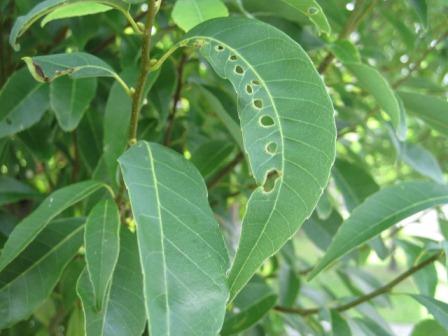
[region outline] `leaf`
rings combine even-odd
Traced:
[[[104,186],[103,184],[92,181],[85,181],[79,183],[67,186],[54,192],[43,201],[36,210],[35,210],[18,224],[10,235],[4,247],[0,256],[0,272],[16,258],[19,253],[47,226],[50,221],[65,210]]]
[[[446,332],[444,328],[440,326],[440,324],[434,320],[428,319],[426,320],[420,321],[419,323],[415,325],[413,330],[412,331],[411,336],[429,336],[427,335],[436,336],[445,336]]]
[[[143,290],[143,280],[140,267],[136,236],[126,229],[122,229],[120,235],[120,254],[117,265],[114,272],[110,289],[107,294],[103,311],[98,311],[94,299],[94,292],[86,270],[82,274],[78,281],[78,293],[81,299],[85,320],[86,336],[96,336],[100,335],[111,336],[138,336],[142,335],[146,323],[146,319]]]
[[[443,204],[448,202],[448,187],[427,181],[409,181],[407,182],[402,182],[393,186],[382,189],[365,200],[366,201],[354,209],[350,217],[342,224],[323,258],[313,270],[308,278],[313,278],[326,267],[337,259],[341,257],[401,220],[406,218],[413,214],[436,205]]]
[[[348,161],[337,159],[333,168],[332,174],[336,183],[336,185],[341,192],[348,210],[351,211],[359,205],[369,196],[379,190],[379,187],[371,175],[361,167]]]
[[[96,56],[82,52],[76,52],[68,54],[56,54],[44,56],[26,57],[23,58],[30,72],[36,81],[44,83],[45,82],[50,82],[62,76],[68,75],[68,76],[73,79],[99,77],[112,77],[127,91],[129,90],[124,82],[114,71],[109,65]]]
[[[21,69],[12,75],[0,91],[0,138],[12,135],[25,129],[31,126],[39,121],[49,106],[48,101],[48,96],[49,92],[47,87],[33,81],[31,77],[26,69]]]
[[[276,252],[291,238],[315,207],[328,181],[330,169],[333,163],[335,154],[335,128],[332,105],[321,79],[304,51],[284,33],[262,22],[243,18],[232,17],[207,21],[189,32],[179,44],[196,46],[203,57],[207,59],[219,76],[229,79],[237,93],[240,118],[244,142],[252,172],[258,186],[250,198],[245,215],[239,247],[229,275],[232,300],[249,280],[264,260]]]
[[[280,0],[290,6],[292,9],[297,10],[309,18],[311,22],[315,25],[319,32],[322,32],[328,35],[332,34],[331,33],[331,28],[327,18],[321,7],[317,1],[313,0]]]
[[[428,10],[426,0],[409,0],[409,1],[411,5],[414,9],[416,13],[424,27],[427,27],[428,25],[427,19],[428,15]]]
[[[343,336],[341,335],[347,336],[351,336],[352,334],[351,330],[348,324],[345,320],[339,313],[334,310],[331,310],[331,317],[332,335],[335,336]]]
[[[319,218],[315,213],[307,220],[305,222],[303,226],[304,231],[309,238],[316,246],[322,250],[327,249],[330,244],[332,239],[340,226],[343,220],[340,214],[335,210],[333,210],[328,218],[324,220]]]
[[[435,96],[426,95],[414,92],[399,91],[399,95],[402,100],[407,111],[412,112],[424,121],[430,126],[444,135],[448,137],[448,105],[447,101]]]
[[[247,285],[238,295],[234,301],[232,311],[227,314],[223,327],[220,334],[224,336],[238,333],[252,326],[271,310],[277,301],[277,296],[269,286],[260,278],[253,278]]]
[[[91,211],[86,221],[84,241],[85,239],[85,245],[86,265],[89,278],[92,284],[95,301],[97,309],[101,310],[105,299],[106,292],[110,284],[113,272],[118,259],[120,245],[119,238],[120,221],[119,212],[114,201],[108,200],[104,200],[96,205]]]
[[[40,195],[37,191],[28,185],[8,176],[0,176],[0,206],[3,205],[13,203],[25,199],[31,199],[35,198]]]
[[[78,125],[81,120],[84,113],[95,95],[97,86],[97,80],[94,78],[79,79],[73,80],[67,77],[61,77],[52,82],[50,86],[50,106],[55,113],[60,126],[66,132],[74,130]]]
[[[182,156],[160,145],[144,142],[139,142],[120,157],[119,161],[130,199],[133,214],[136,221],[138,244],[144,278],[145,301],[150,335],[190,335],[192,331],[205,330],[211,335],[217,334],[222,325],[228,293],[226,284],[225,273],[228,267],[228,257],[218,225],[208,204],[206,186],[196,168]]]
[[[214,140],[206,142],[202,145],[194,152],[193,152],[191,157],[191,161],[196,167],[204,178],[206,180],[213,176],[225,163],[229,158],[231,154],[234,150],[235,146],[227,141],[223,140]]]
[[[23,35],[36,21],[45,16],[49,15],[49,17],[44,18],[43,25],[52,20],[61,17],[66,17],[84,15],[86,9],[90,8],[90,13],[94,13],[98,8],[98,4],[117,9],[126,16],[130,5],[120,0],[93,0],[89,1],[83,0],[48,0],[40,2],[27,13],[26,15],[18,17],[13,26],[10,34],[9,41],[10,45],[17,51],[21,48],[17,43],[17,39]],[[67,5],[72,15],[68,16],[63,16],[67,14]],[[49,14],[53,12],[55,14]]]
[[[359,52],[355,45],[350,41],[348,40],[336,40],[334,43],[329,46],[332,53],[340,60],[345,63],[346,62],[351,62],[360,63],[361,61],[361,57]]]
[[[0,276],[0,330],[28,317],[50,294],[62,273],[65,267],[77,252],[82,243],[83,220],[76,218],[56,220],[44,230],[29,247],[22,252],[16,260],[3,269]]]
[[[221,17],[225,17],[229,15],[228,10],[224,3],[220,0],[177,0],[171,14],[173,20],[179,27],[185,31],[188,31],[199,24],[210,19]]]
[[[351,73],[357,78],[359,86],[371,94],[376,100],[379,106],[389,115],[392,124],[397,133],[397,137],[401,140],[405,139],[406,135],[406,123],[405,116],[400,107],[400,103],[390,85],[380,72],[370,66],[361,63],[349,62],[344,62],[344,64]]]
[[[74,3],[65,5],[64,7],[57,8],[50,13],[45,16],[40,25],[43,27],[48,23],[55,20],[74,17],[95,14],[105,12],[112,9],[112,7],[92,1],[80,2],[79,1]]]
[[[413,298],[426,308],[430,314],[432,314],[437,321],[448,331],[448,304],[444,302],[434,299],[434,298],[422,295],[415,295],[409,294]]]
[[[278,280],[280,289],[279,290],[279,304],[284,307],[292,307],[295,303],[300,290],[300,278],[296,269],[292,267],[285,262],[280,269]]]

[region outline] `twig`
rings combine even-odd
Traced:
[[[244,156],[242,152],[239,152],[235,158],[230,162],[221,170],[207,183],[207,187],[209,190],[215,187],[221,180],[223,178],[232,171],[234,167],[244,159]]]
[[[148,10],[146,14],[146,21],[143,33],[143,41],[140,68],[140,72],[135,89],[132,95],[132,104],[131,119],[129,137],[129,144],[135,144],[137,136],[138,120],[142,105],[142,99],[144,88],[150,69],[150,53],[151,45],[152,29],[156,12],[156,0],[148,0]]]
[[[414,62],[410,62],[408,68],[407,66],[408,71],[407,74],[402,77],[392,84],[392,88],[397,88],[399,86],[404,82],[411,77],[414,72],[419,70],[422,62],[426,59],[426,58],[444,39],[448,37],[448,31],[445,31],[435,42],[430,45],[421,56],[421,57]]]
[[[412,267],[385,285],[365,295],[359,297],[350,302],[329,308],[330,309],[335,310],[339,312],[343,312],[372,299],[388,292],[401,282],[420,270],[434,262],[441,256],[442,252],[439,252],[431,257],[416,265]],[[287,313],[298,314],[303,316],[307,316],[319,313],[322,308],[294,308],[279,306],[277,306],[273,309],[280,312]]]
[[[364,0],[358,0],[355,8],[346,23],[346,24],[339,34],[338,36],[338,40],[344,39],[355,30],[364,17],[371,11],[376,4],[377,0],[372,0],[367,7],[363,10],[364,4]],[[330,50],[318,67],[318,72],[321,74],[325,73],[331,63],[335,57],[335,56]]]
[[[175,117],[177,112],[177,107],[180,100],[182,91],[183,83],[183,77],[184,67],[187,61],[187,57],[186,54],[182,54],[177,69],[177,82],[175,91],[173,97],[171,110],[167,120],[167,127],[165,132],[164,141],[164,145],[169,146],[171,141],[172,132],[174,124]]]

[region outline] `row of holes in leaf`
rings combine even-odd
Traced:
[[[271,127],[275,125],[273,118],[267,115],[264,115],[259,118],[259,122],[262,127]],[[245,88],[248,95],[252,95],[254,92],[254,86],[260,86],[260,81],[255,79],[248,83]],[[272,155],[276,154],[277,144],[270,141],[265,148],[266,152]],[[252,103],[257,110],[261,110],[263,107],[263,101],[260,99],[253,99]],[[240,76],[244,75],[245,71],[241,65],[235,65],[234,70],[235,74],[240,75]],[[236,62],[239,58],[235,55],[229,55],[229,62]],[[215,46],[216,51],[221,52],[225,50],[224,46],[220,45]]]
[[[275,185],[275,182],[280,175],[276,169],[268,171],[265,182],[263,185],[263,190],[266,192],[271,192]],[[273,118],[268,115],[264,115],[259,118],[260,126],[267,128],[274,126],[275,122],[274,122]],[[254,92],[254,87],[260,86],[260,81],[255,79],[250,82],[251,83],[246,84],[245,88],[247,95],[252,95]],[[268,154],[273,155],[277,152],[277,144],[274,142],[270,142],[265,145],[265,150]],[[261,110],[263,107],[263,101],[260,99],[253,99],[252,103],[256,110]],[[244,75],[245,71],[241,65],[235,65],[234,69],[234,73],[240,76]],[[231,62],[236,62],[239,58],[235,55],[230,55],[228,59]],[[217,45],[214,49],[218,52],[222,52],[226,49],[221,45]]]

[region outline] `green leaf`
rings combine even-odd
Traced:
[[[42,17],[47,16],[42,23],[43,25],[52,20],[59,18],[83,15],[95,13],[95,10],[99,9],[98,5],[102,5],[110,8],[114,8],[120,11],[126,16],[128,16],[129,3],[119,0],[94,0],[90,1],[82,0],[48,0],[40,2],[27,13],[26,15],[18,17],[12,28],[9,39],[10,44],[17,52],[20,48],[21,45],[17,44],[17,39],[23,35],[30,27]]]
[[[344,64],[351,73],[357,78],[359,86],[371,94],[376,100],[378,104],[389,116],[399,139],[402,140],[406,138],[406,123],[405,116],[400,106],[400,102],[389,84],[379,71],[372,67],[361,63],[349,62],[344,62]]]
[[[113,77],[128,93],[129,89],[124,81],[114,71],[109,65],[96,56],[82,52],[75,52],[73,53],[56,54],[44,56],[26,57],[23,58],[32,76],[39,82],[50,82],[62,76],[68,75],[68,76],[73,79],[99,77]]]
[[[424,121],[430,126],[446,136],[448,136],[448,104],[446,100],[435,96],[426,95],[414,92],[399,91],[399,95],[403,102],[406,110],[413,113]]]
[[[228,10],[224,3],[220,0],[177,0],[172,11],[172,19],[176,24],[185,31],[188,31],[202,22],[215,18],[228,16]]]
[[[350,212],[359,205],[369,196],[379,190],[379,187],[371,175],[361,167],[353,163],[340,159],[336,159],[332,172],[336,185],[341,192],[347,208]]]
[[[335,210],[333,210],[329,217],[325,220],[321,219],[314,213],[308,220],[306,220],[303,226],[303,230],[309,238],[316,246],[322,250],[326,250],[330,244],[334,236],[341,224],[343,220],[340,214]]]
[[[439,323],[434,320],[430,319],[425,320],[419,322],[419,323],[415,325],[413,330],[412,331],[411,336],[429,336],[427,335],[436,336],[446,336],[446,331]]]
[[[352,334],[351,330],[348,324],[344,318],[337,312],[335,310],[331,310],[331,315],[332,335],[335,336],[351,336]]]
[[[73,80],[67,77],[62,77],[53,81],[50,86],[50,106],[55,113],[60,126],[65,131],[72,131],[77,127],[90,103],[95,96],[97,85],[97,81],[95,78],[73,79]]]
[[[285,262],[280,269],[279,276],[279,305],[286,307],[290,307],[294,306],[298,295],[300,290],[300,278],[296,269],[292,267]]]
[[[0,271],[2,271],[11,261],[15,259],[20,252],[47,226],[50,221],[65,210],[105,185],[92,181],[85,181],[79,183],[67,186],[56,191],[51,194],[41,203],[37,209],[19,223],[9,237],[4,247],[0,256]]]
[[[107,291],[104,309],[99,311],[96,306],[92,284],[88,277],[87,270],[84,271],[78,281],[78,295],[80,296],[84,312],[86,335],[91,336],[105,335],[110,336],[141,336],[144,330],[146,322],[143,289],[143,283],[138,252],[136,236],[123,227],[120,234],[120,253],[117,265],[114,272],[110,289]]]
[[[348,40],[338,40],[329,46],[333,54],[340,60],[345,63],[346,62],[351,62],[360,63],[361,61],[361,57],[359,52],[355,45],[350,41]]]
[[[62,273],[65,267],[77,252],[82,243],[83,219],[72,218],[55,221],[43,231],[29,247],[22,252],[16,260],[3,269],[0,275],[0,330],[28,317],[50,294]]]
[[[434,299],[434,298],[422,295],[409,295],[413,298],[426,308],[430,314],[432,314],[437,321],[448,331],[448,304],[444,302]]]
[[[351,251],[399,221],[413,214],[436,205],[443,204],[448,202],[448,187],[427,181],[410,181],[406,182],[402,182],[396,185],[382,189],[368,198],[361,205],[354,209],[351,215],[340,227],[335,237],[323,258],[310,274],[309,278],[313,278],[326,267],[337,259]]]
[[[253,325],[269,312],[275,304],[277,300],[277,296],[270,287],[260,278],[253,278],[244,288],[235,299],[232,306],[232,311],[227,314],[225,321],[220,334],[224,336],[235,334],[247,329]]]
[[[218,225],[208,204],[206,187],[199,173],[192,163],[173,151],[162,146],[145,142],[139,142],[120,157],[119,161],[130,199],[132,210],[137,226],[138,243],[144,277],[145,304],[148,315],[149,332],[154,335],[188,335],[193,330],[206,330],[209,335],[217,334],[222,324],[228,294],[225,277],[225,273],[228,267],[228,257]]]
[[[191,160],[196,167],[204,178],[206,180],[213,176],[228,160],[230,156],[234,150],[235,146],[227,141],[223,140],[216,140],[205,142],[204,144],[197,148],[197,150],[192,153]]]
[[[49,106],[48,101],[48,96],[49,92],[48,87],[34,81],[26,69],[21,69],[12,75],[0,91],[0,138],[14,134],[23,130],[31,126],[39,121]]]
[[[0,206],[3,205],[16,202],[25,199],[31,199],[35,198],[40,195],[37,191],[28,185],[8,176],[0,176]]]
[[[63,7],[58,8],[52,11],[52,12],[45,16],[41,23],[42,28],[48,23],[55,20],[74,17],[81,16],[90,15],[105,12],[112,9],[112,7],[92,1],[80,2],[76,3],[68,4]]]
[[[426,0],[409,0],[409,1],[411,5],[414,9],[417,15],[424,27],[428,27],[428,10]]]
[[[327,183],[335,154],[335,127],[332,105],[321,79],[308,57],[299,45],[282,32],[264,23],[244,18],[233,17],[207,21],[189,32],[179,44],[196,46],[203,57],[207,59],[219,76],[229,79],[237,93],[240,118],[244,142],[252,173],[258,185],[248,203],[238,250],[229,275],[232,300],[267,258],[276,252],[291,238],[315,207]]]
[[[93,291],[97,309],[101,310],[104,302],[107,290],[110,284],[113,272],[118,259],[120,245],[119,238],[120,221],[118,209],[114,201],[108,200],[104,200],[96,205],[91,211],[87,219],[86,223],[84,241],[85,239],[85,247],[86,263],[89,277],[93,287]]]
[[[293,9],[297,10],[310,19],[319,31],[324,33],[328,35],[331,34],[331,28],[326,16],[318,2],[314,0],[280,0],[285,3]]]

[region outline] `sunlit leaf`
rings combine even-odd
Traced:
[[[199,24],[207,20],[215,18],[228,16],[228,10],[224,3],[220,0],[177,0],[172,11],[172,19],[177,25],[185,31],[188,31]]]

